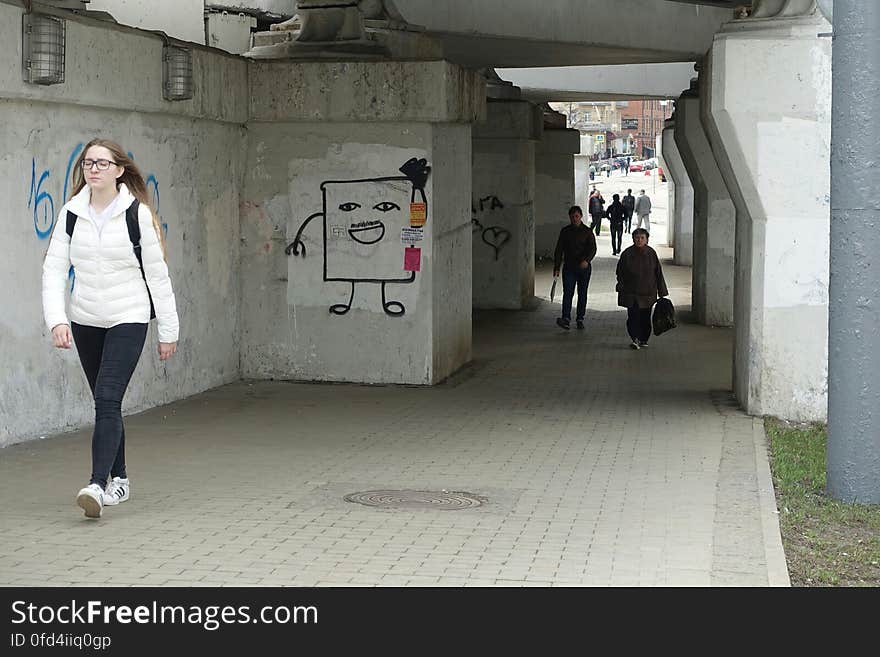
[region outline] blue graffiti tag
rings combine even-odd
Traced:
[[[66,202],[68,199],[68,185],[72,178],[71,175],[73,166],[76,159],[83,148],[83,144],[79,143],[74,148],[69,157],[64,180],[64,185],[63,198]]]
[[[31,208],[33,203],[33,217],[35,230],[39,239],[46,239],[51,233],[55,223],[55,211],[54,200],[50,194],[43,189],[43,185],[50,176],[49,170],[44,170],[37,181],[35,159],[32,158],[32,173],[27,208]]]
[[[57,220],[55,209],[54,197],[43,186],[49,187],[47,181],[51,177],[50,169],[45,169],[37,176],[36,160],[32,157],[32,168],[30,186],[27,207],[33,210],[33,218],[36,235],[40,240],[49,238]],[[72,180],[73,168],[85,145],[81,142],[75,145],[69,155],[63,181],[63,201],[68,200],[68,194]],[[155,174],[150,173],[146,179],[146,185],[150,198],[151,203],[157,213],[159,212],[160,197],[159,184]],[[167,235],[169,225],[163,221],[162,226],[163,232]],[[128,155],[130,159],[134,160],[134,155],[129,150]],[[69,276],[73,278],[72,269]]]

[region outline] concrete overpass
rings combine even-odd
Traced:
[[[811,0],[755,1],[752,15],[734,19],[730,7],[658,0],[502,2],[400,0],[396,5],[341,0],[330,7],[301,0],[302,24],[289,30],[285,58],[253,62],[189,44],[197,83],[191,99],[163,100],[162,37],[58,11],[68,26],[67,78],[61,87],[23,82],[18,61],[22,4],[2,0],[2,43],[10,45],[2,80],[11,158],[2,165],[12,201],[30,213],[35,229],[13,234],[14,272],[32,270],[64,194],[65,164],[88,132],[114,130],[163,181],[162,212],[179,218],[194,260],[177,253],[187,313],[220,338],[186,343],[187,373],[170,391],[163,371],[150,371],[136,401],[146,407],[237,377],[427,384],[439,382],[471,359],[471,308],[523,308],[534,292],[535,213],[557,214],[575,199],[560,184],[571,175],[572,148],[565,130],[546,125],[540,109],[510,86],[484,81],[473,69],[700,62],[700,80],[667,134],[693,187],[692,227],[694,271],[719,273],[699,280],[697,305],[723,297],[725,305],[697,315],[731,318],[736,331],[734,391],[749,413],[803,420],[825,420],[829,394],[829,346],[831,194],[831,28]],[[72,422],[68,404],[51,402],[36,413],[31,400],[54,399],[77,369],[60,370],[45,355],[43,337],[31,319],[39,311],[8,299],[15,321],[6,324],[0,359],[17,364],[5,382],[2,424],[14,441],[45,429],[23,424],[38,419],[48,431]],[[852,366],[836,370],[859,399],[876,395],[880,366],[870,345],[880,321],[863,300],[877,297],[877,271],[859,243],[834,257],[863,292],[838,307],[866,309],[856,331],[845,312],[831,317]],[[376,254],[345,242],[345,202],[329,203],[335,186],[346,181],[364,183],[358,208],[382,186],[402,214]],[[848,36],[877,32],[877,4],[850,0],[840,24]],[[871,225],[876,179],[842,197],[866,199],[852,209],[852,241]],[[843,463],[880,463],[876,426],[863,423],[854,429],[858,450]],[[880,484],[863,476],[849,498],[880,494]],[[855,109],[847,121],[871,128],[879,112]],[[420,251],[419,267],[400,274],[404,247]],[[852,77],[836,77],[840,100],[853,102]],[[876,61],[858,70],[876,92]],[[542,207],[541,195],[558,182],[552,203]],[[307,246],[308,258],[287,249],[296,242]],[[418,57],[393,57],[401,43]],[[18,165],[30,159],[30,186]],[[708,235],[729,237],[720,245]]]

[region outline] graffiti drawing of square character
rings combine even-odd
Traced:
[[[387,283],[410,284],[415,280],[416,272],[402,272],[403,247],[398,238],[402,228],[410,225],[410,204],[415,203],[417,193],[427,213],[427,201],[424,190],[430,170],[425,159],[412,158],[399,169],[404,175],[364,179],[332,180],[321,182],[323,209],[309,216],[298,229],[294,241],[285,248],[286,255],[307,255],[302,238],[303,231],[312,220],[319,217],[323,218],[324,282],[350,282],[351,288],[348,303],[331,305],[328,312],[342,316],[350,310],[354,297],[355,283],[371,283],[381,285],[381,301],[384,312],[391,316],[401,316],[406,312],[402,302],[386,300],[386,287]]]

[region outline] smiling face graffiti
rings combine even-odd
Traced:
[[[382,308],[388,316],[401,316],[406,312],[402,302],[386,300],[387,283],[413,283],[422,263],[412,261],[419,249],[410,248],[406,263],[404,259],[403,229],[424,226],[429,214],[425,186],[431,170],[425,159],[411,158],[398,170],[405,175],[366,179],[332,180],[321,183],[323,210],[310,215],[300,226],[293,241],[284,249],[287,255],[306,257],[306,248],[302,238],[303,232],[312,219],[323,218],[324,281],[347,282],[352,286],[348,302],[329,306],[330,314],[345,315],[350,310],[356,283],[372,283],[381,285]]]
[[[398,238],[401,228],[409,225],[410,182],[403,180],[325,182],[322,186],[324,194],[324,215],[327,238],[325,242],[326,268],[326,280],[387,281],[409,281],[412,275],[402,270],[403,248]]]

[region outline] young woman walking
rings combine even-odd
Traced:
[[[107,139],[94,139],[85,147],[73,170],[73,196],[61,209],[43,265],[43,305],[45,321],[55,347],[69,349],[73,341],[95,401],[95,425],[92,440],[92,471],[89,484],[78,492],[77,503],[89,518],[100,518],[104,506],[129,500],[130,486],[125,464],[125,435],[121,410],[123,396],[142,352],[153,308],[158,321],[159,359],[165,361],[175,353],[179,327],[174,295],[165,259],[161,230],[150,204],[143,176],[121,145]],[[70,285],[68,273],[72,264],[75,276],[68,312],[65,307],[65,291]]]

